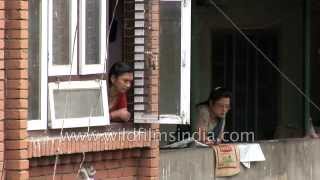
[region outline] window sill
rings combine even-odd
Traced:
[[[131,129],[127,130],[123,129],[118,129],[118,131],[104,131],[104,132],[96,130],[91,132],[88,134],[84,131],[74,131],[72,132],[68,131],[64,132],[64,136],[60,136],[57,132],[55,135],[46,133],[46,135],[37,135],[37,133],[29,134],[28,145],[28,158],[36,157],[51,156],[58,154],[70,154],[86,152],[93,152],[113,150],[138,148],[151,147],[152,137],[151,132],[145,131],[146,132]]]

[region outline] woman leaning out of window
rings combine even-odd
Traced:
[[[124,122],[130,121],[130,117],[132,115],[128,112],[127,107],[127,92],[130,88],[133,80],[133,69],[128,65],[122,62],[118,62],[114,64],[113,64],[109,72],[108,80],[109,86],[108,97],[109,109],[111,121]]]

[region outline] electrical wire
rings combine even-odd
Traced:
[[[272,62],[271,58],[270,58],[253,42],[241,29],[223,10],[212,0],[209,0],[210,3],[225,17],[240,34],[258,51],[264,58],[269,63],[270,63],[273,68],[290,84],[309,102],[311,104],[320,112],[320,108],[317,104],[312,101],[310,97],[303,92],[293,80],[292,80],[283,72],[281,70],[276,64]]]

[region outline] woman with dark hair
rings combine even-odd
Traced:
[[[206,143],[220,143],[223,138],[224,129],[225,125],[225,118],[230,108],[230,105],[231,93],[224,88],[220,87],[216,87],[211,93],[207,101],[201,103],[197,105],[198,113],[196,128],[197,128],[199,132],[198,132],[201,138],[200,140],[205,142]],[[213,141],[207,141],[208,139],[208,135],[212,140]]]
[[[130,116],[131,116],[127,109],[127,92],[130,88],[133,80],[133,69],[128,65],[122,62],[118,62],[114,64],[113,65],[109,71],[108,81],[109,83],[108,99],[110,116],[112,121],[116,121],[125,122],[129,120],[130,120]]]

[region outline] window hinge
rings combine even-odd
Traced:
[[[186,54],[184,51],[182,54],[182,64],[181,62],[182,68],[185,68],[186,66],[186,60],[185,56],[186,58]]]
[[[185,116],[186,116],[184,111],[183,110],[180,116],[182,120],[182,122],[183,124],[185,120]]]
[[[187,7],[187,4],[188,0],[183,0],[183,7]]]

